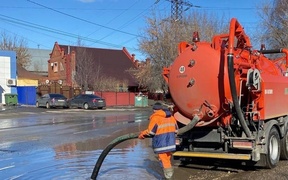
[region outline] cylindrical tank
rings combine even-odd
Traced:
[[[233,100],[230,86],[227,62],[227,56],[229,52],[227,48],[215,48],[211,43],[203,42],[198,42],[190,44],[186,43],[182,44],[182,50],[169,69],[168,81],[169,90],[177,111],[175,114],[176,119],[186,126],[196,114],[200,119],[196,126],[204,126],[215,123],[219,120],[223,125],[230,124],[232,107],[235,100]],[[287,98],[288,90],[286,86],[288,79],[285,75],[285,68],[279,65],[274,61],[269,59],[257,51],[252,52],[249,49],[233,48],[234,70],[232,66],[232,72],[234,72],[233,80],[236,86],[236,90],[235,94],[239,98],[236,103],[240,104],[240,111],[245,111],[249,106],[253,105],[248,113],[256,113],[261,114],[261,117],[254,117],[263,119],[272,118],[287,113],[285,109],[287,105],[285,104],[279,107],[275,106],[273,102],[279,102],[275,99],[280,99]],[[248,74],[253,71],[258,72],[259,80],[258,88],[257,92],[249,89],[249,81],[253,80],[248,78],[254,73]],[[282,51],[287,54],[286,51]]]
[[[199,120],[196,126],[214,125],[218,126],[218,122],[225,126],[231,123],[232,119],[238,119],[247,136],[251,135],[245,121],[247,118],[258,121],[281,116],[287,114],[288,103],[278,102],[276,107],[272,101],[287,99],[288,90],[287,86],[288,80],[288,49],[264,50],[253,50],[249,38],[245,33],[242,27],[234,17],[230,24],[229,34],[224,34],[213,37],[212,43],[203,42],[199,42],[199,38],[193,38],[193,43],[183,42],[179,44],[179,55],[172,64],[170,68],[164,69],[163,75],[168,84],[170,93],[175,104],[175,118],[185,126],[197,115]],[[263,55],[272,53],[283,53],[287,56],[274,60],[269,59]],[[285,68],[277,63],[279,59],[285,60],[286,64]],[[198,35],[198,33],[193,34]]]
[[[177,119],[182,119],[182,124],[187,124],[192,117],[196,114],[200,117],[201,121],[210,121],[214,119],[222,113],[221,105],[225,99],[224,98],[224,90],[229,87],[222,82],[228,82],[227,72],[224,65],[223,56],[222,54],[222,58],[220,52],[211,47],[211,43],[199,42],[197,44],[189,45],[174,61],[169,73],[169,79],[168,83],[170,92],[174,102],[178,109],[181,115],[185,116],[187,120],[183,120],[184,117]],[[175,115],[179,117],[179,114]]]

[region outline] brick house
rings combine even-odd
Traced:
[[[82,57],[79,57],[80,53],[77,54],[77,52],[85,52],[83,56],[88,53],[92,59],[92,63],[90,66],[94,67],[95,71],[101,65],[101,76],[106,77],[114,78],[119,82],[125,82],[125,91],[134,92],[138,91],[138,83],[127,70],[138,67],[138,60],[135,60],[135,55],[131,54],[124,47],[122,50],[108,49],[95,48],[63,45],[60,45],[56,42],[50,55],[50,59],[48,61],[48,77],[45,81],[42,81],[42,84],[52,83],[56,83],[74,88],[80,87],[75,80],[75,77],[77,73],[77,64]]]

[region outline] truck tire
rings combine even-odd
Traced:
[[[265,167],[270,169],[275,167],[279,161],[280,157],[280,138],[279,133],[275,127],[272,127],[270,130],[268,137],[267,144],[267,154],[265,156],[266,165]]]
[[[284,136],[281,140],[280,145],[281,149],[280,158],[282,160],[288,160],[288,132],[286,129],[286,134],[285,132]]]

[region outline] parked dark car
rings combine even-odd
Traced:
[[[68,108],[67,99],[64,95],[55,93],[48,93],[50,94],[45,94],[39,98],[37,99],[36,103],[36,107],[46,107],[48,109],[52,107],[57,107]]]
[[[69,108],[75,108],[92,109],[105,109],[106,107],[106,100],[101,97],[91,94],[79,94],[73,98],[68,100],[68,104]]]

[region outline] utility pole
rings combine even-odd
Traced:
[[[181,21],[183,17],[182,15],[184,11],[186,11],[191,7],[201,7],[199,6],[195,6],[189,2],[185,0],[165,0],[171,2],[171,16],[172,20],[177,21]]]
[[[200,6],[195,6],[189,2],[185,0],[165,0],[168,1],[171,3],[171,19],[176,22],[177,21],[181,21],[183,16],[182,17],[183,12],[188,10],[191,7],[195,7],[200,8]],[[153,4],[156,4],[161,0],[155,0],[157,1]],[[184,8],[185,6],[185,10]]]

